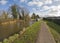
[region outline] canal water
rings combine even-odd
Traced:
[[[6,24],[2,25],[1,23],[0,28],[0,41],[1,41],[5,38],[7,38],[12,35],[16,33],[17,33],[22,30],[23,27],[22,26],[19,22],[11,24]]]
[[[0,23],[0,41],[1,41],[5,38],[7,38],[12,35],[16,33],[20,33],[18,32],[21,31],[23,29],[23,25],[25,25],[19,22],[15,22],[17,23],[10,24],[6,24],[2,25]],[[31,25],[36,21],[32,20],[34,21],[30,21],[29,25]]]

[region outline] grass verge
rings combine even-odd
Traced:
[[[47,24],[50,28],[50,30],[56,42],[56,43],[60,43],[60,26],[52,22],[48,21],[47,20]]]
[[[32,26],[28,27],[25,33],[18,39],[13,42],[15,43],[35,43],[35,42],[37,35],[37,34],[40,29],[40,22],[41,24],[40,20],[39,22],[34,23]]]

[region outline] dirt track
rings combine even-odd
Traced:
[[[42,22],[41,25],[41,29],[38,35],[38,37],[36,43],[56,43],[52,35],[48,30],[48,28],[45,22]]]

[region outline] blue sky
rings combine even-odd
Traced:
[[[40,15],[41,16],[60,16],[60,0],[0,0],[0,10],[4,10],[7,11],[10,6],[15,3],[19,5],[20,6],[27,8],[30,12],[31,15],[33,12]]]

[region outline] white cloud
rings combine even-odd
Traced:
[[[45,10],[49,9],[45,15],[54,16],[60,16],[60,5],[56,5],[58,6],[43,6],[44,11]]]
[[[58,15],[60,15],[60,5],[58,5]]]
[[[32,6],[38,3],[34,2],[30,1],[32,2],[28,2],[28,6]]]
[[[32,6],[35,5],[39,7],[43,5],[43,2],[39,1],[40,2],[36,1],[30,1],[29,3],[28,1],[28,6]]]
[[[56,6],[51,6],[50,9],[51,7],[49,14],[50,16],[50,14],[56,16],[60,16],[60,5]]]
[[[36,13],[38,12],[39,14],[39,10],[36,9],[38,8],[32,8],[33,12]]]
[[[12,5],[13,4],[9,4],[10,8]]]
[[[33,11],[36,11],[36,8],[32,8]]]
[[[28,6],[32,6],[35,5],[39,7],[46,4],[52,4],[53,1],[51,0],[42,0],[44,1],[37,0],[33,0],[29,2],[28,1]]]
[[[58,9],[60,10],[60,5],[58,5]]]
[[[43,14],[45,16],[45,15],[48,15],[48,16],[57,16],[60,15],[60,5],[57,4],[55,5],[53,3],[55,3],[53,2],[54,0],[42,0],[41,2],[40,0],[32,0],[32,1],[28,2],[28,6],[34,6],[35,5],[37,6],[37,8],[33,8],[33,10],[35,13],[38,13],[38,14],[42,12],[44,12],[44,14]],[[43,6],[42,9],[39,9],[42,6]],[[60,1],[60,0],[55,0],[55,1]],[[45,12],[48,12],[45,14]],[[50,6],[47,6],[50,5]],[[49,4],[47,5],[47,4]],[[37,9],[37,8],[39,8]],[[42,11],[40,12],[40,11]],[[48,11],[47,10],[48,10]],[[41,16],[42,16],[42,15]]]
[[[26,0],[20,0],[20,2],[24,2]]]
[[[0,3],[0,4],[4,5],[9,1],[5,0],[1,0]]]
[[[20,2],[27,2],[29,0],[20,0]]]
[[[47,4],[52,4],[53,1],[51,0],[44,0],[44,3]]]
[[[31,0],[34,1],[41,1],[39,0]]]
[[[56,6],[51,6],[50,8],[54,11],[58,10],[58,7]]]
[[[50,9],[51,8],[47,6],[43,6],[43,9],[46,10]]]
[[[39,7],[43,5],[43,2],[37,2],[37,6],[39,6]]]
[[[47,16],[60,16],[60,5],[57,5],[57,6],[45,6],[43,7],[44,10],[48,10],[47,12],[41,12],[35,8],[33,8],[33,10],[36,14],[39,14],[41,17],[47,17]],[[49,9],[49,10],[48,9]]]
[[[43,6],[44,11],[45,10],[49,10],[47,9],[51,10],[56,11],[60,10],[60,5],[56,6]]]
[[[41,11],[36,9],[38,8],[33,8],[33,11],[38,14],[43,14],[39,16],[45,17],[43,16],[47,17],[48,16],[60,16],[60,5],[54,6],[56,5],[51,5],[53,6],[43,6],[43,12],[45,10],[49,10],[47,11],[42,13],[42,12],[39,12]]]
[[[53,0],[56,1],[60,1],[60,0]]]

